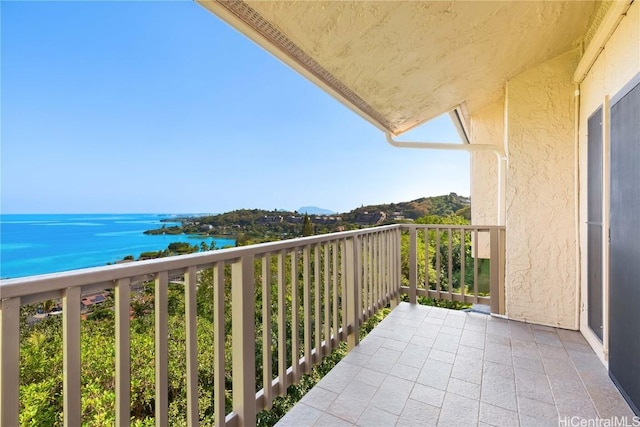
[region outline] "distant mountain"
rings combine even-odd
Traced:
[[[306,207],[302,207],[297,210],[298,213],[305,213],[311,215],[331,215],[336,213],[336,212],[329,210],[313,206],[304,206]]]

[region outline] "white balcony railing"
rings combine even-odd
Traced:
[[[131,369],[130,322],[131,288],[134,283],[154,282],[155,362],[155,425],[168,425],[168,289],[170,278],[179,278],[184,285],[185,301],[187,423],[194,426],[199,422],[198,397],[197,317],[196,296],[200,272],[211,269],[213,273],[214,396],[225,396],[225,372],[232,370],[232,409],[225,408],[225,399],[217,398],[214,403],[216,425],[255,425],[257,411],[270,408],[275,397],[281,395],[342,342],[347,342],[349,349],[358,344],[359,326],[382,307],[396,305],[401,293],[406,293],[410,302],[415,303],[419,296],[471,303],[490,303],[494,314],[504,311],[503,263],[504,231],[503,227],[395,225],[269,243],[175,257],[0,281],[0,425],[18,425],[20,408],[20,306],[52,299],[62,299],[63,369],[63,414],[65,426],[81,425],[81,295],[109,288],[114,291],[115,329],[115,407],[116,425],[129,425]],[[488,277],[477,248],[480,234],[489,236],[491,258]],[[232,366],[225,363],[225,315],[231,318]],[[262,336],[256,336],[256,293],[260,298]],[[225,304],[225,283],[230,287],[231,303]],[[256,384],[256,370],[261,364],[262,384]],[[256,345],[261,346],[262,360],[256,360]],[[278,335],[277,348],[272,349],[272,335]],[[289,348],[286,343],[287,333],[291,339]],[[296,309],[287,309],[287,300]]]

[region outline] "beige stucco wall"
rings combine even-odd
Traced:
[[[581,85],[580,114],[580,142],[581,148],[586,141],[586,120],[603,102],[606,95],[614,96],[640,69],[640,6],[639,2],[634,2],[631,6],[593,65]]]
[[[508,155],[506,171],[505,210],[506,236],[506,262],[505,283],[507,315],[512,319],[573,329],[577,328],[576,244],[575,187],[575,115],[573,73],[579,58],[578,51],[572,51],[550,60],[510,80],[507,84],[504,100],[471,114],[471,143],[504,144]],[[471,169],[472,223],[481,225],[497,223],[497,163],[494,154],[473,153]],[[479,256],[487,250],[485,242],[480,241]]]
[[[574,88],[572,76],[579,58],[576,50],[557,57],[508,81],[506,102],[508,124],[507,129],[508,163],[506,197],[506,304],[508,317],[515,319],[566,328],[576,328],[577,293],[576,288],[576,255],[574,179],[575,161],[574,112]]]
[[[634,2],[631,6],[591,68],[580,86],[580,116],[579,139],[580,177],[580,228],[582,301],[587,301],[587,230],[585,222],[587,221],[587,125],[588,117],[598,108],[603,105],[606,96],[613,97],[640,71],[640,2]],[[587,307],[584,303],[581,312],[581,328],[586,337],[595,346],[599,345],[595,336],[590,336],[590,331],[587,325]],[[607,198],[609,191],[607,177],[603,184],[604,208],[604,230],[608,229],[608,215]],[[608,273],[608,264],[605,260],[603,267],[603,276],[605,289],[607,285]],[[607,319],[605,311],[605,336],[607,336]],[[607,239],[603,239],[605,254],[607,247]],[[609,151],[605,148],[605,154]],[[607,297],[605,292],[605,302]],[[605,146],[607,142],[605,137]]]
[[[471,157],[471,164],[472,224],[477,225],[498,225],[498,203],[497,199],[498,191],[498,166],[497,157],[494,153],[472,152]],[[504,102],[501,101],[487,107],[471,115],[471,144],[492,144],[502,146],[504,142]],[[489,258],[489,237],[484,233],[479,235],[478,248],[478,257],[483,258]]]
[[[473,152],[471,156],[471,191],[475,196],[472,201],[472,218],[473,224],[482,225],[497,225],[497,175],[498,165],[496,155],[492,153],[478,152]],[[481,110],[471,115],[471,143],[503,145],[504,141],[504,103],[500,101]]]
[[[578,302],[586,297],[586,190],[587,186],[586,131],[587,118],[603,103],[606,96],[613,96],[640,71],[640,3],[634,2],[580,86],[580,103],[579,152],[575,153],[573,72],[580,56],[575,51],[555,58],[508,81],[505,99],[471,115],[471,143],[495,144],[503,142],[506,116],[506,146],[509,158],[506,189],[507,248],[506,253],[506,295],[507,313],[510,318],[574,329],[578,326],[577,312]],[[472,154],[471,175],[472,219],[473,224],[496,224],[496,163],[493,154]],[[580,250],[576,252],[575,185],[575,155],[579,155],[579,210]],[[577,253],[581,254],[580,295],[576,285],[578,280],[576,271]],[[581,314],[584,325],[586,313],[583,309]],[[609,183],[605,180],[605,195]]]

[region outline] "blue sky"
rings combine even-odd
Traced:
[[[1,213],[143,212],[221,212],[239,208],[296,209],[309,204],[344,212],[363,204],[395,202],[452,192],[469,195],[469,155],[464,153],[391,148],[385,141],[383,133],[198,5],[191,2],[1,2]],[[450,141],[459,139],[446,117],[427,124],[403,138]]]

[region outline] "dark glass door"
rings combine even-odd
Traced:
[[[612,100],[611,113],[611,178],[610,221],[609,348],[609,367],[610,375],[635,412],[639,415],[640,401],[640,85],[636,82],[636,86],[621,95],[619,100]]]
[[[603,157],[602,142],[602,106],[588,118],[588,172],[588,186],[587,191],[588,195],[587,230],[587,272],[588,276],[587,283],[588,326],[602,342],[603,338],[603,267],[602,263],[603,247],[602,195],[603,181],[603,174],[602,161]]]

